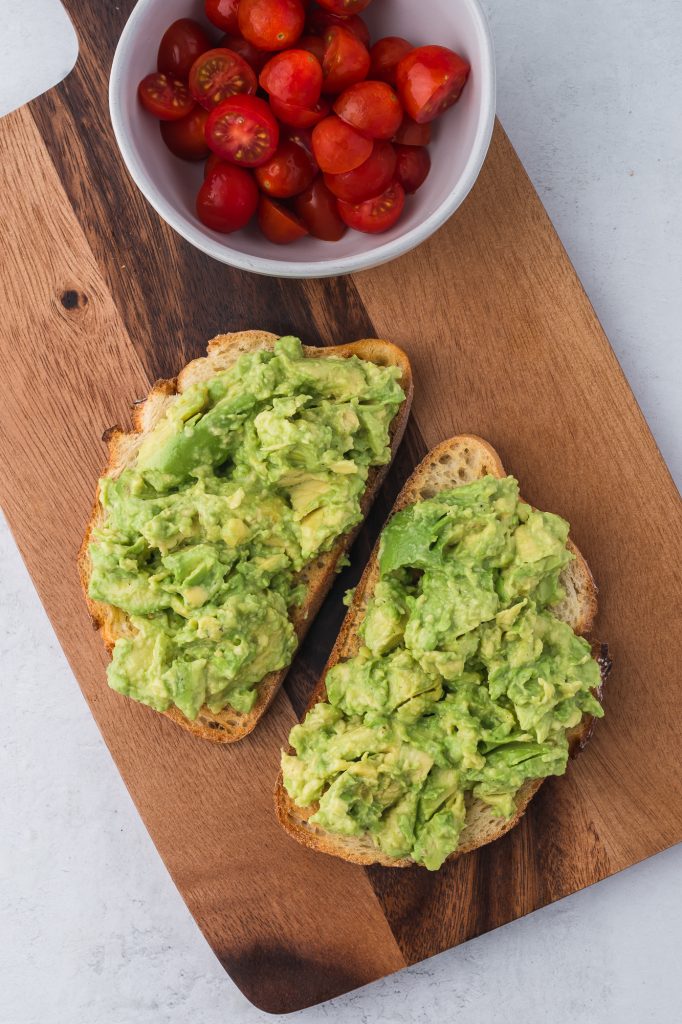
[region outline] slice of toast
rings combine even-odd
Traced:
[[[506,475],[498,454],[487,442],[472,434],[447,440],[431,450],[409,478],[395,502],[392,514],[420,500],[429,499],[440,491],[471,482],[486,475],[501,477]],[[275,790],[276,812],[281,825],[296,840],[312,849],[358,864],[379,864],[389,867],[408,867],[414,864],[411,858],[394,859],[387,856],[375,845],[370,836],[346,837],[330,833],[309,821],[319,805],[301,808],[294,804],[284,788],[281,770]],[[597,610],[596,587],[587,563],[570,539],[567,545],[576,557],[562,572],[561,581],[567,595],[552,611],[569,624],[577,634],[584,635],[590,632]],[[468,807],[465,827],[461,833],[459,846],[447,859],[453,859],[495,840],[515,826],[544,780],[527,780],[516,795],[516,814],[509,820],[496,817],[490,807],[479,800],[473,800]],[[377,543],[355,593],[354,598],[322,676],[307,709],[326,698],[325,675],[334,665],[355,655],[361,645],[358,630],[370,598],[379,579]],[[591,716],[584,715],[582,721],[568,733],[571,752],[575,753],[586,744],[594,722]],[[603,679],[609,666],[607,654],[604,648],[599,659]]]
[[[208,354],[187,364],[175,379],[158,381],[146,399],[135,406],[133,414],[133,432],[127,433],[118,427],[110,428],[103,436],[108,445],[108,462],[103,474],[114,478],[134,462],[142,442],[164,415],[176,396],[193,384],[228,369],[244,354],[274,347],[278,336],[264,331],[247,331],[216,336],[208,345]],[[249,713],[239,713],[228,707],[214,714],[205,706],[201,708],[195,721],[191,721],[175,706],[162,713],[198,737],[220,743],[236,742],[252,731],[271,703],[285,678],[287,668],[266,676],[259,685],[257,702]],[[356,356],[379,365],[400,367],[399,383],[407,396],[390,426],[390,445],[392,458],[402,438],[409,415],[413,391],[412,371],[407,356],[400,348],[385,340],[365,339],[353,343],[323,348],[304,346],[305,357],[316,358]],[[339,538],[333,547],[303,569],[299,576],[306,584],[307,591],[304,603],[291,611],[291,618],[300,644],[332,584],[340,559],[350,547],[361,525]],[[95,504],[78,557],[79,574],[94,626],[99,629],[107,649],[111,653],[117,638],[129,634],[130,626],[126,613],[116,607],[91,600],[88,593],[91,568],[89,545],[92,532],[103,520],[98,488]],[[366,516],[390,465],[370,468],[365,492],[361,501],[362,515]]]

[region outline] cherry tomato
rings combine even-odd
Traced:
[[[271,241],[276,244],[288,244],[308,234],[307,228],[297,215],[283,205],[272,200],[265,196],[261,196],[258,207],[258,224],[263,234]]]
[[[325,172],[337,174],[353,170],[369,158],[373,147],[372,141],[362,136],[336,116],[330,116],[315,126],[312,136],[314,156],[321,169]]]
[[[220,163],[205,179],[198,193],[196,204],[197,214],[202,223],[216,231],[226,233],[238,230],[245,226],[254,214],[258,206],[258,190],[252,175],[244,170],[226,163]]]
[[[308,51],[313,54],[321,64],[324,56],[325,46],[323,40],[319,36],[311,35],[301,36],[297,42],[297,48]]]
[[[379,40],[371,47],[370,52],[371,65],[369,74],[371,79],[382,81],[395,85],[397,65],[403,57],[414,49],[413,45],[403,38],[395,36],[390,36]]]
[[[368,50],[360,40],[345,28],[334,26],[327,31],[324,38],[325,50],[322,67],[324,75],[323,92],[333,94],[340,93],[349,86],[365,79],[369,71],[370,59]]]
[[[210,21],[224,32],[236,35],[239,31],[237,13],[240,0],[205,0],[205,11],[207,19]]]
[[[270,51],[282,50],[293,45],[302,33],[305,20],[305,10],[301,0],[241,0],[238,11],[239,31],[247,40],[260,49]]]
[[[388,230],[395,225],[403,210],[405,201],[405,193],[400,183],[394,182],[389,187],[381,196],[356,204],[338,201],[338,208],[340,216],[348,226],[362,232],[374,234]]]
[[[192,66],[189,77],[189,88],[192,95],[203,107],[210,110],[232,95],[243,93],[252,94],[256,92],[257,84],[256,76],[250,66],[239,55],[228,49],[217,48],[208,51],[200,56]]]
[[[255,178],[261,190],[268,195],[280,198],[289,198],[302,192],[312,184],[316,172],[312,161],[302,147],[293,142],[282,142],[275,153],[267,162],[256,169]]]
[[[279,101],[274,95],[270,99],[270,106],[277,119],[286,125],[297,128],[311,128],[328,116],[330,111],[330,103],[322,97],[310,110]]]
[[[398,63],[396,78],[399,95],[408,115],[418,123],[428,123],[457,101],[470,73],[470,64],[453,51],[441,46],[432,45],[415,48]]]
[[[395,91],[387,83],[375,81],[364,81],[352,85],[341,94],[334,104],[333,110],[344,121],[366,137],[381,139],[391,139],[399,128],[403,118],[403,111]]]
[[[194,107],[194,101],[186,85],[178,79],[162,73],[153,73],[145,77],[138,86],[138,96],[141,103],[148,112],[161,120],[178,120],[187,116]]]
[[[312,143],[312,133],[309,128],[301,127],[292,127],[284,125],[280,129],[280,142],[291,142],[301,147],[306,153],[312,162],[316,175],[319,171],[319,168],[315,160]]]
[[[324,180],[328,188],[337,198],[350,203],[358,203],[378,196],[385,192],[393,180],[396,172],[396,152],[390,143],[378,140],[374,145],[371,155],[365,162],[355,169],[341,174],[324,174]]]
[[[211,150],[223,159],[244,167],[255,167],[266,163],[276,151],[279,139],[278,125],[267,103],[260,98],[244,95],[236,95],[225,100],[211,111],[206,126],[206,140]]]
[[[166,31],[162,37],[158,52],[157,63],[157,70],[181,79],[186,79],[196,58],[211,47],[211,43],[205,31],[199,23],[189,18],[184,18],[175,21]]]
[[[222,37],[219,43],[219,48],[227,48],[238,54],[250,66],[257,76],[261,73],[260,72],[269,58],[269,54],[265,52],[260,51],[249,42],[239,35],[233,36],[228,34]]]
[[[354,15],[348,17],[340,16],[329,11],[316,8],[309,14],[307,22],[308,30],[313,34],[324,35],[331,26],[342,26],[355,35],[368,49],[370,44],[370,33],[368,27],[361,17]]]
[[[327,241],[337,241],[341,239],[348,229],[339,216],[337,201],[320,176],[307,189],[295,199],[294,206],[296,212],[303,222],[312,236]]]
[[[405,116],[395,136],[393,141],[405,145],[425,146],[430,143],[432,131],[430,123],[418,124],[409,117]]]
[[[428,175],[431,165],[429,153],[424,147],[398,145],[395,147],[397,156],[396,179],[403,187],[407,194],[412,194],[420,188]]]
[[[207,158],[210,151],[205,139],[204,133],[208,112],[198,105],[193,110],[181,120],[161,122],[160,128],[162,137],[166,145],[174,155],[186,160],[201,160]]]
[[[208,177],[216,167],[224,163],[224,161],[214,153],[210,153],[205,165],[204,172],[204,180]]]
[[[317,0],[318,5],[331,12],[339,15],[346,16],[357,14],[366,8],[372,0]]]
[[[320,62],[308,51],[297,49],[293,49],[277,54],[268,61],[261,73],[259,83],[264,90],[282,102],[287,104],[310,109],[316,104],[320,97],[323,78]]]

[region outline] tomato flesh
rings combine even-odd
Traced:
[[[267,53],[259,50],[249,42],[239,35],[234,36],[229,34],[222,37],[219,43],[219,47],[231,50],[239,55],[252,69],[257,77],[268,60],[270,55]]]
[[[354,84],[342,93],[336,101],[333,108],[340,118],[363,135],[375,139],[391,139],[399,128],[403,118],[403,111],[395,91],[387,83],[369,80]]]
[[[298,128],[312,128],[330,114],[330,103],[322,97],[313,108],[308,109],[284,103],[273,96],[270,99],[270,106],[277,119],[287,126]]]
[[[240,0],[205,0],[205,10],[206,16],[213,24],[224,32],[235,34],[239,31],[237,14]]]
[[[403,187],[407,194],[412,194],[418,190],[427,178],[431,167],[431,161],[428,151],[423,147],[397,145],[395,149],[397,158],[396,171],[396,178]]]
[[[293,45],[303,31],[305,20],[305,8],[300,0],[241,0],[238,10],[238,23],[241,34],[257,48],[268,51],[282,50]]]
[[[361,135],[339,118],[332,115],[315,126],[312,136],[314,156],[322,171],[333,174],[338,174],[354,170],[368,159],[372,151],[373,142]]]
[[[161,134],[165,144],[171,152],[179,158],[192,161],[206,159],[209,155],[210,151],[205,139],[205,127],[208,116],[208,112],[200,106],[195,106],[193,110],[184,118],[174,121],[162,121],[160,127]]]
[[[267,103],[255,96],[237,95],[225,100],[211,111],[205,129],[206,140],[211,150],[224,160],[245,167],[256,167],[266,163],[276,151],[279,139],[279,127]]]
[[[405,202],[405,193],[400,183],[394,182],[389,187],[381,196],[356,204],[339,201],[338,206],[340,216],[348,226],[362,232],[374,234],[386,231],[393,227],[398,220],[403,210]]]
[[[243,58],[231,50],[223,48],[215,48],[204,53],[194,63],[189,74],[189,88],[194,99],[207,109],[212,109],[229,97],[240,93],[251,94],[256,93],[257,83],[256,77],[252,69]]]
[[[294,205],[295,210],[313,237],[327,241],[339,241],[347,231],[347,227],[339,215],[336,199],[326,185],[322,178],[318,177],[307,189],[296,198]]]
[[[377,141],[374,145],[371,155],[365,162],[355,169],[341,174],[325,174],[324,179],[326,185],[337,198],[347,202],[355,203],[379,196],[387,189],[393,180],[396,170],[396,153],[394,148],[389,142]]]
[[[396,80],[399,94],[407,114],[418,123],[429,123],[458,100],[470,72],[470,64],[453,51],[445,47],[432,45],[415,48],[401,60],[396,70]]]
[[[296,214],[281,204],[265,196],[261,196],[258,207],[258,223],[261,231],[270,241],[276,244],[288,244],[308,234],[308,229]]]
[[[316,172],[313,162],[302,147],[291,141],[285,141],[280,143],[275,153],[267,162],[256,169],[255,178],[260,188],[265,194],[278,198],[289,198],[299,194],[311,185]]]
[[[414,49],[413,45],[403,37],[391,36],[379,40],[370,48],[370,58],[371,62],[369,75],[371,79],[382,81],[395,85],[397,66],[404,56]]]
[[[339,94],[350,86],[365,79],[369,70],[370,62],[369,52],[362,42],[348,30],[338,25],[327,30],[324,38],[325,50],[322,67],[324,76],[323,92],[330,94]]]
[[[182,119],[190,113],[194,106],[194,101],[186,85],[178,79],[166,74],[157,72],[146,76],[140,83],[138,87],[138,97],[143,107],[154,116],[161,120],[170,121]]]
[[[364,20],[357,15],[343,16],[318,8],[309,13],[307,27],[311,33],[323,36],[330,27],[340,26],[348,30],[360,40],[367,49],[370,44],[370,32]]]
[[[284,103],[308,109],[314,107],[320,97],[323,79],[322,67],[316,57],[306,50],[292,49],[276,55],[267,62],[260,75],[259,82],[262,88],[272,96]]]
[[[226,163],[220,163],[205,179],[198,193],[196,206],[199,219],[208,227],[218,232],[227,233],[243,228],[253,216],[258,206],[258,190],[252,175],[246,171]]]
[[[405,116],[393,140],[394,142],[405,145],[424,146],[428,145],[431,140],[432,131],[430,123],[418,124],[409,117]]]
[[[205,31],[199,23],[189,18],[184,18],[176,21],[168,28],[162,37],[157,56],[157,70],[177,78],[186,79],[196,58],[206,51],[211,48],[211,43]]]

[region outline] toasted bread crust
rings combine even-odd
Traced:
[[[426,499],[447,488],[466,483],[485,475],[502,477],[506,474],[497,452],[484,440],[474,435],[462,435],[443,442],[430,451],[409,478],[395,502],[391,515],[420,499]],[[411,858],[393,859],[383,854],[368,836],[343,838],[308,822],[318,805],[300,809],[291,799],[284,788],[281,770],[275,788],[275,809],[280,824],[296,840],[309,848],[361,865],[379,864],[388,867],[412,867],[415,863]],[[482,801],[473,800],[468,804],[466,824],[461,834],[459,847],[447,859],[453,860],[501,837],[517,825],[544,780],[527,780],[516,796],[516,812],[510,820],[499,819]],[[359,648],[358,627],[379,578],[377,541],[321,678],[312,696],[307,709],[326,699],[326,675],[334,665],[353,656]],[[576,559],[564,570],[561,578],[568,595],[555,610],[580,635],[589,635],[597,610],[597,589],[587,563],[570,539],[568,545]],[[579,753],[589,738],[593,725],[593,716],[585,715],[580,723],[568,733],[571,755]],[[603,682],[610,666],[604,646],[599,659]]]
[[[133,411],[133,430],[129,434],[118,427],[108,429],[103,437],[108,446],[108,460],[102,476],[117,476],[134,461],[143,440],[165,413],[173,398],[192,384],[228,369],[243,354],[263,349],[272,349],[279,336],[263,331],[247,331],[216,336],[208,345],[208,355],[188,363],[175,379],[157,381],[145,400],[136,404]],[[197,737],[217,743],[231,743],[241,740],[253,730],[272,702],[289,670],[285,669],[267,675],[259,686],[257,702],[248,714],[240,714],[229,707],[214,715],[205,705],[194,722],[186,718],[178,708],[172,707],[162,714]],[[409,415],[413,392],[413,378],[409,360],[402,350],[387,340],[365,339],[353,343],[323,348],[304,346],[305,355],[310,358],[340,357],[347,358],[354,355],[377,364],[398,366],[401,371],[400,383],[406,396],[390,427],[390,445],[393,458],[403,436]],[[292,621],[300,644],[332,584],[339,560],[349,549],[362,523],[339,539],[332,549],[303,570],[308,589],[304,604],[292,612]],[[120,609],[91,599],[88,592],[91,572],[89,545],[93,530],[103,521],[98,485],[94,506],[78,556],[78,571],[91,617],[110,654],[117,639],[129,630],[128,617]],[[365,518],[391,463],[384,466],[371,468],[360,507]]]

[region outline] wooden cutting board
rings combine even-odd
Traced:
[[[352,989],[505,923],[662,850],[682,838],[682,784],[679,767],[681,682],[678,664],[680,505],[672,481],[592,309],[528,178],[499,125],[480,180],[462,210],[432,240],[398,262],[351,278],[300,283],[247,276],[207,259],[170,231],[136,192],[117,155],[106,109],[107,68],[133,0],[107,6],[69,0],[82,51],[76,68],[63,84],[0,123],[0,226],[3,248],[0,282],[1,500],[29,570],[116,764],[175,883],[220,961],[252,1003],[270,1012],[293,1011]],[[361,568],[379,524],[405,476],[429,446],[464,430],[490,438],[532,502],[567,517],[601,587],[598,636],[608,639],[616,666],[608,686],[605,719],[565,779],[547,782],[519,827],[502,840],[431,875],[423,870],[366,870],[306,851],[281,832],[274,819],[271,794],[281,747],[325,659],[342,616],[340,596]],[[105,654],[81,599],[74,562],[105,452],[99,436],[108,425],[129,423],[129,405],[158,377],[172,376],[217,333],[251,327],[299,334],[307,343],[331,343],[376,335],[392,339],[408,350],[417,376],[414,410],[402,452],[353,555],[353,571],[340,580],[313,629],[276,704],[253,736],[234,747],[220,748],[195,740],[156,714],[105,687]]]

